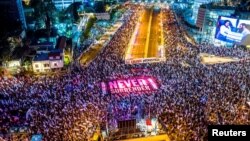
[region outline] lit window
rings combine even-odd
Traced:
[[[49,64],[44,64],[44,67],[49,67]]]

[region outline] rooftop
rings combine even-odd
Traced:
[[[33,61],[44,61],[48,60],[48,53],[39,53],[41,54],[37,54],[34,58]]]

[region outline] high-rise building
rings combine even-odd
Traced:
[[[192,8],[193,14],[192,13],[192,18],[194,22],[194,25],[196,23],[198,12],[198,8],[199,10],[200,5],[213,2],[219,2],[223,0],[194,0],[194,4]]]
[[[23,0],[1,0],[0,3],[0,13],[1,25],[4,25],[0,27],[2,32],[3,31],[8,30],[9,32],[14,31],[19,29],[23,30],[26,29],[26,22],[23,8],[22,1]]]
[[[83,2],[83,0],[52,0],[55,5],[56,8],[60,10],[67,8],[69,5],[75,2]]]

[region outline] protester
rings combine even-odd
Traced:
[[[231,56],[241,58],[249,57],[250,53],[237,48],[219,48],[206,44],[193,45],[184,38],[183,29],[177,24],[175,19],[171,10],[163,10],[164,22],[164,32],[167,61],[158,63],[148,64],[133,64],[135,65],[124,64],[124,54],[138,19],[140,11],[143,7],[134,6],[130,6],[131,13],[126,17],[123,25],[115,34],[107,45],[87,68],[75,66],[70,73],[35,77],[33,76],[21,75],[10,77],[0,76],[0,114],[2,115],[0,119],[0,132],[4,139],[8,140],[8,134],[10,127],[17,126],[28,126],[31,133],[40,133],[44,136],[44,140],[62,141],[75,140],[89,140],[100,126],[103,123],[109,123],[110,127],[115,127],[116,120],[129,119],[141,113],[142,117],[136,118],[151,117],[156,117],[163,122],[167,128],[167,132],[171,140],[183,140],[198,141],[207,140],[207,125],[212,124],[250,124],[249,109],[245,104],[249,99],[250,74],[249,70],[250,64],[244,61],[224,64],[218,64],[207,66],[200,63],[199,57],[199,53],[209,53],[222,56]],[[156,77],[159,81],[161,86],[159,90],[151,93],[127,94],[121,94],[113,95],[101,93],[100,82],[109,79],[125,78],[142,75],[148,75]],[[188,62],[189,66],[183,66],[181,62]],[[130,71],[135,68],[140,71]]]

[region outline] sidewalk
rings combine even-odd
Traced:
[[[115,24],[114,24],[112,28],[109,29],[111,30],[106,31],[102,36],[97,42],[97,43],[92,44],[87,51],[83,52],[79,57],[78,60],[81,66],[87,67],[95,58],[108,43],[111,39],[112,37],[116,32],[122,25],[122,24],[123,23],[119,22]]]

